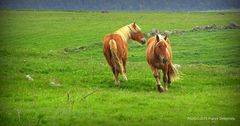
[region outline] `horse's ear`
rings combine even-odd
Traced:
[[[157,34],[156,36],[156,42],[159,42],[160,40],[159,36]]]
[[[132,25],[135,30],[136,28],[136,23],[134,21]]]
[[[166,41],[168,37],[167,36],[166,34],[164,37],[165,42]]]

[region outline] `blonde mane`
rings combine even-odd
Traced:
[[[163,36],[161,34],[157,34],[160,40],[161,40],[165,41]]]
[[[131,32],[136,32],[141,30],[141,29],[136,23],[135,26],[136,24],[136,29],[133,28],[133,23],[130,24],[125,26],[121,28],[114,32],[114,34],[119,34],[122,38],[124,41],[125,42],[127,43],[128,41],[131,37]]]

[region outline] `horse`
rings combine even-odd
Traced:
[[[157,85],[157,88],[159,92],[163,92],[168,90],[168,85],[170,85],[173,80],[177,79],[177,70],[173,64],[172,63],[172,51],[170,43],[170,41],[167,36],[163,36],[159,34],[157,34],[149,39],[147,43],[146,52],[146,58],[147,62],[151,69],[154,77],[155,77]],[[160,74],[159,69],[161,69],[163,73],[163,75],[164,89],[162,86],[160,82]]]
[[[121,74],[125,80],[127,80],[126,71],[127,73],[126,67],[128,56],[128,41],[131,39],[136,41],[142,44],[144,44],[146,40],[145,39],[144,35],[141,31],[141,29],[135,22],[121,28],[114,32],[105,36],[104,35],[103,49],[103,53],[109,66],[110,66],[114,76],[115,85],[119,85],[120,83],[120,81],[118,79],[118,75]]]

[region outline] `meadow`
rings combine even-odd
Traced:
[[[176,29],[189,30],[193,27],[215,24],[219,26],[234,22],[240,24],[240,12],[123,12],[114,12],[103,13],[95,11],[8,11],[0,10],[0,17],[0,125],[90,125],[102,126],[109,125],[191,125],[227,125],[236,126],[240,124],[240,100],[240,67],[240,29],[228,29],[208,31],[201,31],[170,35],[173,53],[173,64],[181,64],[180,73],[180,79],[174,82],[167,93],[157,92],[154,78],[146,62],[145,55],[145,45],[140,45],[133,41],[129,41],[128,81],[124,81],[120,76],[121,87],[114,86],[113,76],[102,54],[102,44],[103,36],[116,30],[134,21],[140,26],[145,33],[157,28],[162,31]],[[27,79],[25,75],[30,75],[33,79],[32,81]]]

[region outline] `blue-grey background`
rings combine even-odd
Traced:
[[[218,10],[235,9],[239,9],[240,7],[240,0],[0,0],[0,9],[20,9],[53,10],[135,10],[177,10]]]

